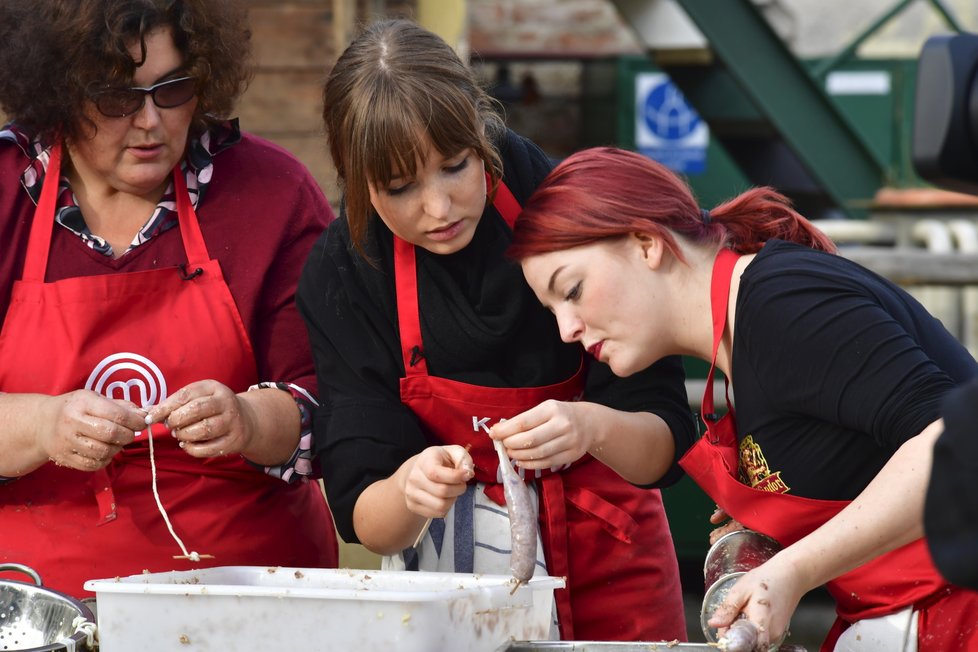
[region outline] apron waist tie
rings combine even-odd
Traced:
[[[99,517],[96,525],[101,526],[114,521],[117,517],[116,501],[112,485],[112,479],[115,475],[115,460],[113,459],[108,465],[92,473],[88,483],[93,490],[95,498],[99,511]]]
[[[569,588],[570,589],[567,514],[563,480],[559,473],[541,477],[539,497],[540,509],[541,535],[545,543],[547,569],[550,575],[567,577],[568,589],[555,591],[555,596],[561,640],[574,640],[572,609]]]
[[[561,474],[551,474],[539,480],[541,492],[545,495],[559,486],[561,504],[565,501],[573,505],[582,512],[599,520],[606,531],[619,540],[625,543],[632,543],[632,535],[637,525],[636,521],[626,512],[590,490],[575,486],[565,487],[563,482],[556,482],[550,479]],[[505,506],[504,488],[500,483],[485,484],[484,494],[499,506]],[[562,507],[561,511],[563,518],[567,514]]]

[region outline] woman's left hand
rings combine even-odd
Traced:
[[[729,516],[723,509],[718,506],[710,518],[710,523],[719,526],[712,530],[709,536],[709,540],[711,545],[728,533],[745,529],[743,525]]]
[[[776,555],[772,559],[744,574],[729,590],[723,602],[710,617],[708,624],[718,629],[718,634],[722,637],[728,627],[743,613],[758,629],[758,649],[764,649],[780,640],[788,628],[790,619],[806,590],[799,576],[789,568]]]
[[[203,458],[242,453],[250,446],[255,430],[255,422],[246,403],[230,388],[214,380],[204,380],[189,384],[149,410],[148,417],[154,423],[163,421],[180,443],[180,447],[193,457]]]
[[[489,431],[490,437],[502,441],[510,458],[526,469],[544,469],[558,467],[572,463],[587,453],[592,443],[589,434],[594,431],[585,424],[586,404],[582,403],[547,400],[532,408],[505,421],[495,424]]]

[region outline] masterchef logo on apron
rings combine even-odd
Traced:
[[[84,388],[95,392],[113,400],[125,400],[144,408],[155,405],[166,399],[167,395],[166,381],[161,370],[154,362],[139,354],[127,352],[121,352],[103,358],[95,367],[87,379]]]

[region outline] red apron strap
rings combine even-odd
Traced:
[[[63,146],[59,141],[51,147],[45,177],[30,233],[22,279],[28,282],[43,282],[49,254],[57,202]],[[199,265],[209,260],[208,252],[198,221],[186,218],[193,210],[187,190],[184,175],[178,165],[173,172],[174,187],[177,203],[178,219],[189,265]]]
[[[541,534],[545,542],[547,570],[550,575],[568,577],[570,568],[568,545],[568,536],[566,502],[563,479],[559,473],[541,477],[539,488]],[[569,590],[561,590],[554,593],[562,639],[574,640],[573,623],[573,616]]]
[[[173,171],[173,181],[177,202],[178,216],[181,233],[188,259],[188,266],[199,265],[211,260],[197,219],[186,218],[194,212],[187,189],[184,173],[178,164]]]
[[[511,229],[522,208],[508,187],[500,180],[495,190],[493,201],[493,205]],[[487,172],[486,176],[487,186],[492,180]]]
[[[62,144],[59,140],[49,149],[49,158],[41,193],[31,227],[22,279],[28,282],[43,282],[45,275],[53,229],[57,192],[59,187],[62,152]]]
[[[89,483],[94,493],[99,512],[99,519],[96,524],[99,526],[104,525],[116,519],[118,515],[115,495],[112,485],[112,480],[107,469],[103,468],[95,471],[90,476]],[[114,460],[111,464],[115,464]]]
[[[603,525],[605,530],[617,539],[627,544],[632,543],[632,537],[638,524],[628,513],[589,490],[579,487],[565,487],[565,494],[568,501],[583,512],[590,515]]]
[[[415,246],[395,235],[393,240],[394,254],[395,281],[398,323],[404,367],[406,376],[428,376],[428,371],[421,347],[420,314],[419,310]]]
[[[717,358],[719,346],[723,336],[727,317],[731,279],[733,269],[739,259],[739,255],[727,248],[723,248],[718,253],[714,262],[711,284],[711,306],[713,330],[712,358],[701,405],[701,415],[708,432],[711,432],[711,426],[716,420],[713,395],[713,385]],[[727,401],[729,410],[729,386],[727,385]]]

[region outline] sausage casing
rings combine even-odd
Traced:
[[[499,466],[503,482],[505,499],[511,527],[511,547],[510,568],[517,585],[526,583],[533,575],[536,563],[537,543],[537,512],[530,490],[515,470],[500,441],[494,439],[493,443],[499,458]]]

